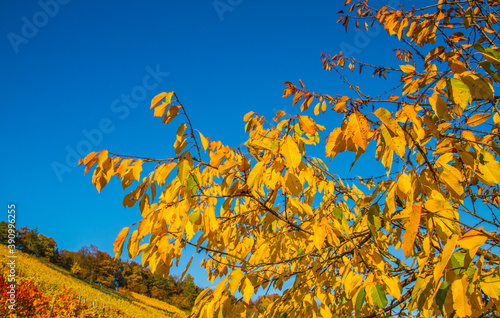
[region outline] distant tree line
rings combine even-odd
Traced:
[[[51,237],[45,236],[36,229],[30,229],[25,226],[17,230],[16,249],[46,260],[69,271],[77,277],[85,281],[125,292],[130,291],[168,302],[182,309],[191,310],[198,294],[203,290],[195,285],[193,277],[188,274],[182,280],[176,276],[161,277],[151,272],[134,261],[124,261],[111,257],[108,253],[101,251],[93,245],[83,247],[77,252],[65,250],[58,250],[56,241]],[[7,246],[7,222],[0,221],[0,243]]]

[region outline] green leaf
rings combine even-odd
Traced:
[[[343,219],[343,211],[339,208],[337,207],[333,209],[333,212],[334,216],[337,220],[342,221]]]
[[[301,136],[305,133],[301,128],[300,124],[298,123],[294,125],[294,129],[296,133],[300,136]]]
[[[288,313],[284,312],[280,314],[279,318],[287,318],[287,314]]]
[[[451,285],[449,282],[445,281],[441,284],[441,285],[436,295],[436,302],[442,313],[443,311],[443,306],[446,300],[446,298],[449,288],[450,290]]]
[[[245,128],[245,132],[247,132],[252,128],[253,122],[253,118],[251,119],[246,123]]]
[[[189,220],[193,222],[194,223],[196,223],[201,216],[201,212],[199,211],[193,211],[193,212],[189,214]]]
[[[459,105],[463,110],[467,107],[471,101],[471,95],[469,87],[465,83],[460,80],[455,78],[448,79],[448,89],[450,92],[450,96],[455,104]]]
[[[451,257],[451,263],[455,273],[459,275],[464,266],[465,255],[467,255],[465,253],[458,251],[454,253],[453,253]]]
[[[486,71],[496,82],[500,82],[500,76],[494,71],[493,71],[490,66],[492,64],[486,61],[481,61],[480,64]]]
[[[191,173],[190,173],[187,180],[187,188],[192,191],[192,194],[195,195],[199,189],[199,185],[198,187],[199,182],[195,174]]]
[[[363,304],[366,296],[366,291],[364,285],[360,290],[357,296],[356,301],[356,309],[361,310]]]
[[[498,69],[500,65],[500,52],[494,51],[493,49],[486,47],[481,46],[480,44],[477,44],[473,47],[476,49],[483,53],[483,54],[487,60],[488,59],[491,63],[493,63],[496,68]]]
[[[375,226],[374,227],[376,231],[380,230],[381,226],[381,223],[379,215],[380,215],[380,209],[378,205],[379,204],[376,204],[371,206],[368,212],[368,221],[369,225]]]
[[[381,285],[377,285],[373,287],[372,286],[371,292],[372,298],[374,302],[378,307],[382,309],[386,307],[388,303],[385,292],[382,286]]]
[[[304,249],[301,247],[300,247],[297,253],[297,256],[300,256],[304,254]]]

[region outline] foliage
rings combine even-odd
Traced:
[[[142,301],[140,295],[133,293],[123,294],[101,287],[92,286],[73,277],[62,270],[50,264],[41,261],[20,251],[16,251],[16,304],[14,313],[7,306],[8,293],[11,282],[5,282],[10,269],[7,265],[8,248],[0,244],[0,317],[41,317],[46,318],[54,305],[52,318],[66,318],[70,317],[89,318],[107,318],[130,317],[138,318],[161,317],[172,317],[171,312],[176,317],[181,318],[186,316],[182,311],[159,300],[155,300],[154,306]]]
[[[188,275],[184,280],[171,276],[164,278],[152,273],[135,262],[125,262],[118,259],[113,259],[108,253],[101,251],[94,245],[86,246],[75,252],[64,250],[60,251],[56,248],[57,244],[53,238],[48,238],[37,230],[24,227],[18,230],[16,242],[20,250],[46,260],[67,270],[77,277],[87,282],[112,289],[117,289],[124,287],[131,291],[175,304],[180,308],[190,310],[193,306],[196,298],[202,290],[194,284],[192,277]],[[6,234],[7,223],[2,221],[0,225],[0,230],[5,229]],[[7,241],[0,236],[0,243],[6,245]]]
[[[269,305],[262,317],[411,316],[479,317],[497,315],[500,308],[499,219],[500,148],[498,131],[500,119],[495,89],[500,81],[500,36],[497,31],[500,1],[488,0],[441,1],[411,9],[369,6],[367,1],[346,0],[348,8],[339,20],[347,29],[350,22],[368,30],[378,23],[397,41],[393,62],[401,66],[379,66],[339,54],[322,56],[323,69],[335,71],[348,86],[349,95],[321,94],[306,90],[302,81],[297,85],[286,81],[284,97],[293,97],[292,105],[300,105],[300,115],[291,115],[279,110],[272,122],[251,111],[244,118],[249,138],[242,146],[232,147],[195,132],[184,106],[174,92],[158,94],[151,102],[155,115],[168,125],[180,113],[185,119],[178,128],[174,145],[175,156],[159,159],[114,154],[106,150],[91,153],[81,160],[87,173],[94,165],[92,181],[99,192],[116,175],[125,189],[138,180],[138,185],[124,197],[123,206],[131,207],[138,203],[142,219],[121,231],[114,245],[116,255],[120,255],[129,233],[127,248],[131,258],[141,254],[143,265],[160,274],[167,275],[174,261],[178,262],[188,245],[208,254],[201,266],[207,270],[209,279],[222,278],[214,290],[207,289],[198,296],[192,317],[228,316],[232,308],[250,307],[250,298],[260,288],[282,289],[282,296]],[[380,162],[387,174],[381,176],[369,175],[351,179],[339,177],[333,167],[344,152],[354,152],[353,166],[360,157]],[[361,72],[369,70],[382,83],[372,88],[350,83],[355,76],[343,67]],[[342,120],[341,125],[327,128],[319,124],[327,111]],[[331,165],[312,155],[320,146]],[[231,295],[243,295],[238,303],[232,304]],[[140,243],[150,234],[148,242]]]

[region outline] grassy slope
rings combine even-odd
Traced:
[[[22,277],[32,278],[38,286],[39,285],[46,294],[57,295],[66,289],[71,289],[89,304],[93,302],[98,302],[100,306],[104,306],[119,309],[129,316],[138,318],[163,317],[171,317],[182,318],[187,317],[186,313],[176,307],[161,301],[149,298],[145,296],[133,293],[128,295],[99,286],[95,286],[74,277],[66,270],[60,268],[52,264],[16,250],[17,260],[16,264],[18,275]],[[0,270],[6,273],[7,269],[5,266],[7,263],[8,248],[0,243]]]

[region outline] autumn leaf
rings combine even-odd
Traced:
[[[240,270],[242,269],[235,269],[231,274],[231,276],[229,280],[229,291],[234,295],[239,287],[240,287],[240,283],[244,277],[244,273]]]
[[[311,118],[307,116],[303,116],[299,115],[300,124],[303,131],[312,135],[313,135],[317,132],[319,127],[316,124]]]
[[[444,270],[450,259],[456,246],[458,239],[458,235],[453,235],[448,241],[444,247],[442,251],[441,256],[439,261],[436,265],[434,269],[434,282],[438,282],[440,278],[444,275]]]
[[[199,133],[200,138],[202,145],[203,149],[206,151],[208,147],[208,141],[200,131]]]
[[[497,229],[490,213],[499,207],[500,169],[498,131],[500,120],[495,83],[500,83],[500,41],[493,28],[500,20],[492,2],[484,1],[479,5],[440,0],[434,5],[417,5],[413,8],[388,6],[348,0],[339,20],[348,31],[348,23],[384,29],[401,45],[382,59],[374,53],[375,64],[351,56],[356,49],[344,43],[340,52],[323,52],[320,59],[324,70],[335,72],[336,84],[307,91],[301,79],[297,87],[287,80],[283,94],[291,105],[302,104],[297,115],[278,111],[269,118],[251,111],[244,115],[244,140],[232,140],[240,134],[230,129],[218,140],[192,135],[201,123],[187,115],[197,111],[190,105],[173,105],[174,93],[160,93],[150,101],[155,116],[162,116],[165,123],[180,119],[178,132],[160,136],[158,146],[160,157],[119,155],[107,151],[93,152],[78,161],[85,164],[85,174],[93,168],[92,183],[99,192],[116,176],[125,188],[135,185],[123,196],[122,205],[132,208],[138,203],[139,220],[128,242],[129,258],[141,255],[141,263],[159,277],[168,275],[170,268],[189,261],[182,274],[187,274],[192,261],[191,248],[202,257],[200,265],[215,286],[200,293],[191,310],[192,317],[252,316],[287,317],[354,317],[416,313],[423,317],[475,317],[493,315],[500,298]],[[280,290],[280,296],[263,295],[254,303],[251,299],[256,290]],[[114,245],[115,253],[121,252],[129,227],[120,232]],[[324,127],[316,123],[321,121],[329,124],[324,153],[318,147]],[[210,124],[226,128],[230,117],[214,116]],[[253,96],[266,96],[263,87],[251,87]],[[322,119],[307,117],[308,107],[315,106],[310,112]],[[392,64],[401,65],[394,76]],[[161,145],[174,143],[174,149]],[[348,70],[359,70],[360,74],[353,74]],[[487,224],[488,232],[479,226]]]
[[[244,283],[244,287],[242,291],[242,294],[244,298],[247,303],[250,303],[251,297],[253,295],[254,291],[254,287],[251,282],[248,278],[245,278]]]
[[[451,287],[453,298],[453,307],[456,311],[457,317],[470,317],[472,314],[471,304],[470,303],[468,293],[468,278],[465,274],[460,278],[456,279],[452,282]]]
[[[298,147],[294,140],[289,136],[287,136],[281,148],[281,152],[284,156],[286,161],[285,162],[286,165],[291,168],[297,168],[300,164],[302,160],[302,156],[301,155]]]
[[[488,113],[479,113],[471,116],[467,121],[467,125],[472,127],[477,126],[487,121],[492,114]]]
[[[367,139],[370,128],[369,124],[364,115],[358,112],[355,112],[349,116],[348,131],[349,134],[355,144],[364,150],[366,150],[368,143]]]
[[[127,237],[130,227],[124,227],[119,233],[113,245],[115,256],[115,258],[118,258],[121,254],[122,252],[125,239]]]
[[[409,218],[405,225],[406,229],[403,236],[403,250],[406,258],[408,258],[412,253],[415,240],[416,236],[418,233],[418,229],[420,224],[421,212],[422,209],[420,205],[414,205],[412,207],[409,216]]]
[[[463,109],[464,109],[468,106],[471,101],[471,95],[469,87],[463,82],[460,80],[456,78],[450,78],[448,84],[448,89],[451,93],[451,96],[454,103],[458,105]]]
[[[190,163],[188,160],[184,159],[185,160],[180,161],[177,166],[177,176],[182,185],[183,184],[184,184],[190,174],[192,168]]]
[[[401,65],[399,66],[402,72],[403,71],[405,73],[414,73],[415,71],[415,67],[411,65],[407,64],[408,65]]]

